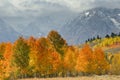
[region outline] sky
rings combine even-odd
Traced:
[[[39,16],[45,14],[47,14],[45,15],[52,13],[50,14],[54,13],[68,10],[69,11],[74,12],[78,12],[88,9],[96,7],[101,7],[116,8],[120,8],[120,0],[0,0],[0,16]]]

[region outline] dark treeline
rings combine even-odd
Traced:
[[[113,33],[113,32],[110,34],[105,35],[105,38],[110,38],[111,37],[112,38],[118,36],[120,36],[120,32],[118,33]],[[84,42],[88,43],[86,42],[91,42],[97,39],[101,39],[101,38],[98,34],[97,37],[90,38]]]

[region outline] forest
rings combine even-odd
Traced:
[[[120,45],[120,37],[119,35],[115,35],[111,36],[108,35],[104,38],[97,38],[93,40],[89,41],[89,40],[85,43],[81,45],[68,45],[66,41],[61,36],[57,31],[52,30],[49,33],[46,37],[35,38],[32,36],[28,38],[20,37],[13,43],[11,42],[1,42],[0,45],[0,79],[3,80],[13,80],[27,78],[35,78],[33,77],[42,78],[61,77],[74,77],[81,76],[100,75],[119,75],[120,73],[120,53],[119,49]],[[110,51],[114,49],[116,51]]]

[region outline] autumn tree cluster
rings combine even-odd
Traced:
[[[85,41],[87,42],[85,43],[92,44],[92,46],[97,47],[109,47],[115,45],[119,45],[120,43],[120,33],[116,34],[117,33],[112,33],[109,35],[107,34],[106,36],[102,38],[98,35],[97,37],[94,37]]]
[[[20,37],[13,43],[8,42],[4,43],[0,43],[0,79],[4,79],[13,80],[18,78],[37,77],[55,77],[60,76],[58,77],[73,76],[86,75],[93,74],[97,74],[101,75],[102,74],[106,74],[110,72],[110,66],[109,59],[107,59],[105,54],[102,50],[102,49],[98,47],[94,49],[90,48],[90,46],[86,44],[81,48],[80,48],[76,46],[69,46],[63,38],[55,31],[51,31],[48,35],[47,37],[43,37],[39,38],[30,37],[27,39]]]

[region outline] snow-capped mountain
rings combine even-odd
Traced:
[[[95,8],[93,9],[87,10],[81,13],[74,19],[68,23],[62,28],[60,32],[64,38],[68,41],[69,44],[79,44],[83,42],[89,38],[96,37],[98,35],[102,37],[103,37],[107,34],[111,34],[111,32],[117,33],[120,32],[120,9],[115,9],[99,8]]]
[[[18,33],[10,26],[6,23],[5,24],[5,20],[4,22],[1,18],[0,21],[0,42],[11,41],[12,42],[17,39],[17,38],[19,35],[19,33]]]

